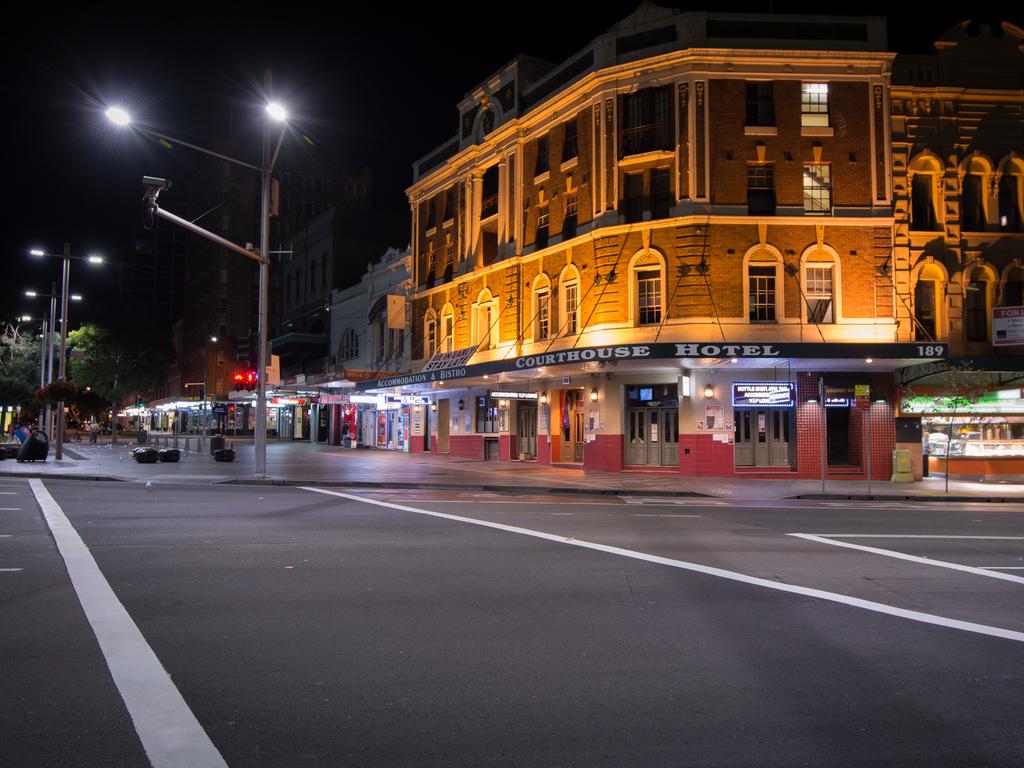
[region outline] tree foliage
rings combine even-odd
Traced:
[[[7,325],[0,336],[0,404],[26,406],[32,401],[39,383],[40,350],[38,340],[17,325]]]
[[[69,334],[68,345],[76,354],[69,362],[71,377],[81,389],[88,386],[98,395],[116,404],[127,397],[152,390],[165,380],[168,369],[174,358],[173,348],[168,338],[138,324],[128,323],[112,328],[88,324]]]

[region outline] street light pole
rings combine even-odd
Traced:
[[[66,354],[69,284],[70,262],[70,243],[66,241],[64,247],[62,304],[60,359],[59,362],[59,381],[65,381],[66,371]],[[63,457],[63,444],[65,428],[64,400],[58,401],[56,460],[60,461]]]
[[[271,200],[271,176],[272,170],[270,122],[264,117],[263,126],[261,177],[261,222],[258,309],[258,340],[257,409],[255,423],[254,448],[255,457],[254,474],[257,479],[265,478],[267,441],[266,424],[266,381],[268,336],[269,250],[269,223]],[[265,94],[271,94],[271,71],[265,70]]]
[[[49,333],[47,340],[48,359],[46,371],[46,380],[44,386],[53,380],[53,369],[54,347],[56,328],[56,304],[57,292],[55,283],[51,283]],[[55,440],[53,408],[51,405],[46,405],[46,433],[49,439]]]

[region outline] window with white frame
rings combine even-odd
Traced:
[[[424,327],[424,357],[428,359],[433,356],[436,350],[436,340],[437,322],[432,310],[427,316]]]
[[[769,265],[752,265],[748,267],[749,310],[748,315],[750,322],[776,322],[776,267],[773,263]]]
[[[442,313],[441,320],[441,337],[440,348],[442,352],[452,352],[454,348],[454,315],[452,307],[448,306]]]
[[[824,163],[804,164],[803,169],[803,189],[804,209],[806,213],[819,214],[826,214],[831,213],[832,205],[830,166]]]
[[[578,322],[579,306],[579,285],[578,280],[573,279],[562,283],[563,303],[563,326],[564,335],[574,335],[578,332],[579,326]]]
[[[805,267],[805,285],[804,290],[807,307],[807,320],[811,323],[834,323],[833,268],[831,264],[812,264]]]
[[[535,305],[535,340],[544,340],[549,338],[550,334],[550,291],[547,285],[536,288],[534,293]]]
[[[349,328],[344,331],[339,349],[339,358],[342,360],[350,360],[358,357],[359,350],[358,336],[354,328]]]
[[[829,117],[829,87],[827,83],[803,83],[801,87],[801,127],[826,127],[830,126]]]
[[[661,270],[656,268],[636,270],[637,321],[638,325],[660,324],[662,320],[662,279]]]
[[[489,299],[480,303],[476,307],[476,331],[475,335],[478,342],[478,349],[482,351],[492,349],[496,343],[496,324],[497,315],[495,303]]]

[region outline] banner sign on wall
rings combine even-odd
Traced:
[[[999,307],[992,310],[992,322],[993,346],[1024,345],[1024,307]]]
[[[793,407],[796,402],[796,391],[794,382],[737,382],[732,384],[732,403],[734,407],[765,407],[784,408]]]

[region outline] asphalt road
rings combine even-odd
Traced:
[[[45,495],[52,494],[197,723],[187,740],[208,739],[229,766],[1021,766],[1024,758],[1024,512],[1014,506],[773,502],[742,505],[706,500],[539,498],[467,493],[381,492],[353,498],[292,488],[45,482]],[[93,628],[114,612],[85,615],[96,585],[70,581],[82,562],[66,563],[27,481],[0,482],[0,766],[147,766],[154,710],[123,694],[117,670],[138,650]],[[105,656],[97,635],[121,649],[115,659]]]

